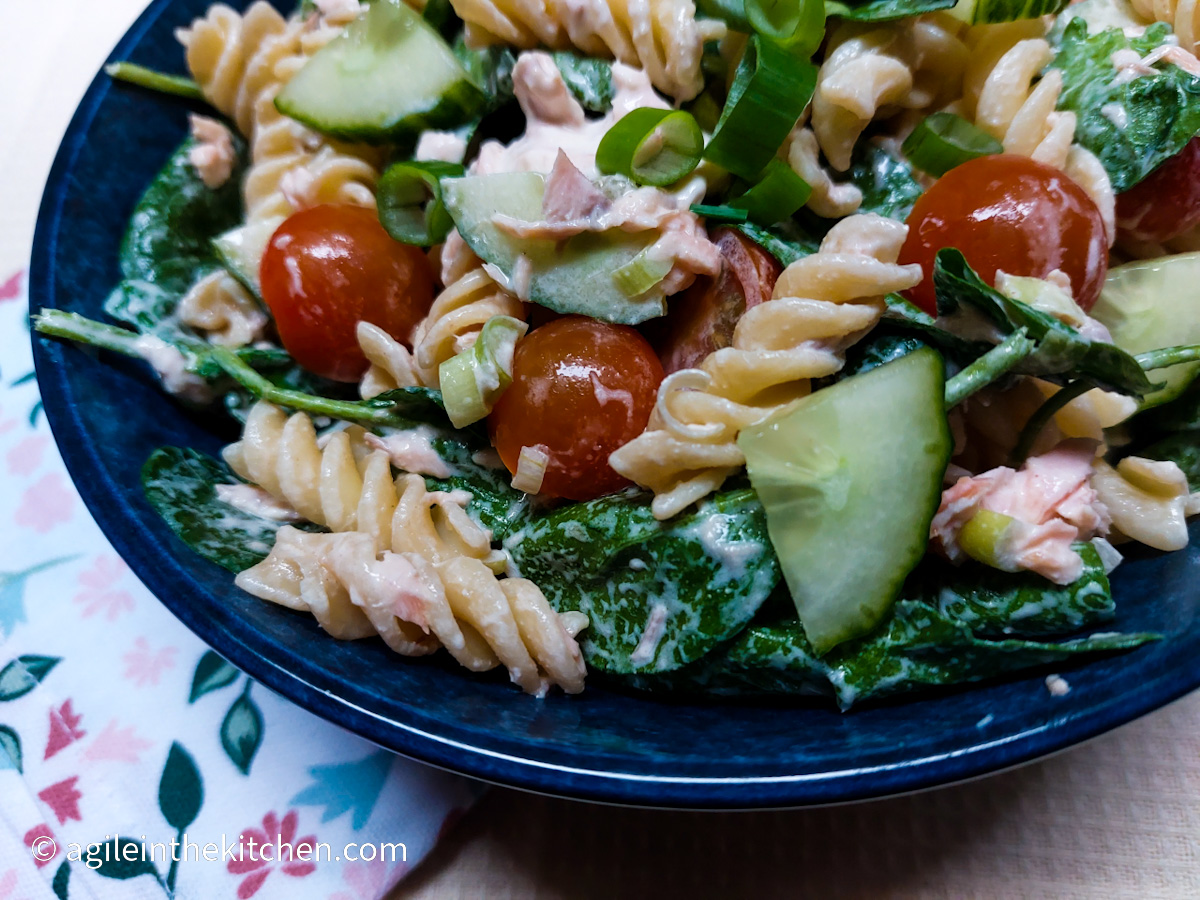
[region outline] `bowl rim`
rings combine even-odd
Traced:
[[[1200,686],[1200,664],[1171,678],[1160,678],[1085,715],[1064,715],[1043,724],[956,750],[882,765],[803,774],[724,777],[648,774],[563,765],[464,742],[371,711],[325,691],[296,672],[263,656],[243,635],[219,625],[177,595],[162,559],[149,555],[138,538],[143,526],[125,515],[116,484],[104,473],[68,387],[60,348],[32,333],[33,355],[46,416],[74,486],[106,538],[152,594],[202,641],[256,680],[292,702],[384,748],[435,767],[506,786],[561,797],[625,805],[683,809],[775,809],[816,806],[894,796],[989,775],[1074,746],[1168,704]],[[112,86],[101,68],[72,116],[53,163],[38,211],[28,278],[30,309],[55,306],[55,255],[70,175],[90,129]],[[125,59],[175,0],[153,0],[115,46],[107,61]]]

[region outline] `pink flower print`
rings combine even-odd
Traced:
[[[136,604],[130,592],[116,588],[128,567],[113,553],[96,557],[91,566],[80,574],[77,579],[82,589],[72,600],[83,607],[81,613],[85,618],[100,613],[110,622],[114,621],[123,613],[132,611]]]
[[[22,294],[21,289],[23,278],[25,274],[25,270],[18,270],[0,285],[0,302],[15,300]]]
[[[44,451],[51,441],[46,435],[36,434],[27,437],[14,446],[6,455],[6,464],[9,473],[16,476],[27,476],[33,473],[41,463]]]
[[[18,871],[14,868],[8,870],[0,875],[0,900],[7,900],[12,897],[18,885]]]
[[[45,533],[70,519],[74,504],[74,496],[68,489],[61,473],[53,472],[45,475],[26,490],[23,495],[15,516],[15,522],[18,526],[30,528],[39,533]]]
[[[350,890],[339,891],[332,895],[328,900],[375,900],[387,893],[391,886],[406,874],[408,867],[406,863],[401,862],[389,877],[388,862],[380,857],[370,861],[354,861],[346,863],[342,870],[343,879]]]
[[[125,666],[123,677],[138,687],[154,686],[158,685],[164,672],[175,667],[176,647],[165,647],[154,651],[145,637],[138,637],[135,642],[133,649],[123,655]]]
[[[50,786],[38,793],[38,797],[49,806],[54,813],[60,825],[65,823],[69,820],[81,821],[78,804],[83,795],[76,789],[77,775],[63,781]]]
[[[49,735],[43,759],[48,759],[66,747],[85,736],[86,732],[79,727],[82,717],[74,712],[72,708],[72,700],[68,699],[57,709],[51,708],[50,713],[50,722]]]
[[[43,859],[42,849],[46,846],[45,841],[54,841],[54,835],[48,825],[42,823],[27,831],[23,838],[23,843],[32,853],[37,868],[42,868],[53,860],[53,855],[49,855]],[[5,897],[2,884],[0,880],[0,897]]]
[[[281,822],[273,810],[264,816],[261,828],[253,827],[244,830],[241,835],[241,858],[228,861],[227,868],[230,874],[247,876],[240,882],[237,892],[238,900],[247,900],[259,890],[272,870],[278,868],[287,876],[299,878],[311,874],[317,866],[311,861],[316,855],[317,837],[311,835],[295,840],[299,814],[293,809],[288,812]],[[267,846],[266,859],[260,849]],[[302,862],[300,855],[307,857]]]
[[[133,726],[119,728],[114,718],[92,742],[83,755],[84,761],[89,762],[111,761],[135,764],[140,761],[140,754],[152,747],[152,743],[138,736]]]

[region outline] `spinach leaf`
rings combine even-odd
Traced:
[[[1091,34],[1082,18],[1073,19],[1066,27],[1050,67],[1062,70],[1064,85],[1058,103],[1060,109],[1076,112],[1075,140],[1099,158],[1118,194],[1135,185],[1168,159],[1176,154],[1200,131],[1200,77],[1164,61],[1154,64],[1155,73],[1124,80],[1118,77],[1111,56],[1119,50],[1132,49],[1141,57],[1170,40],[1170,28],[1164,24],[1151,25],[1141,36],[1132,37],[1115,28]]]
[[[697,660],[745,626],[777,584],[781,574],[768,537],[765,513],[752,491],[744,489],[722,493],[702,503],[696,511],[665,522],[654,519],[647,495],[627,492],[569,506],[531,521],[504,541],[516,571],[538,583],[556,610],[582,610],[592,622],[580,639],[585,658],[591,667],[613,673],[649,673],[670,671]]]
[[[955,5],[958,0],[868,0],[858,3],[835,0],[825,0],[826,15],[831,17],[835,16],[861,22],[877,22],[893,20],[949,8]]]
[[[857,213],[875,213],[881,216],[902,221],[906,220],[918,198],[923,194],[924,190],[914,177],[911,165],[906,161],[868,140],[859,144],[854,153],[848,173],[850,181],[861,189],[863,196],[863,202]]]
[[[769,227],[747,222],[732,226],[757,243],[774,256],[784,268],[797,260],[816,253],[819,248],[820,238],[814,237],[803,230],[795,222],[783,222]]]
[[[143,466],[141,474],[143,487],[148,502],[161,515],[173,532],[200,556],[233,572],[243,571],[265,558],[274,543],[276,533],[283,523],[248,514],[219,500],[216,495],[216,484],[237,482],[224,464],[191,449],[164,447],[155,451]]]
[[[585,110],[596,113],[607,113],[612,107],[612,103],[615,93],[610,62],[585,56],[570,51],[558,51],[553,54],[553,59],[570,92]]]
[[[465,490],[473,496],[466,508],[481,525],[491,531],[494,540],[503,541],[525,524],[531,514],[532,505],[529,496],[511,487],[511,476],[495,454],[486,438],[477,437],[468,432],[445,431],[432,439],[434,449],[454,472],[444,479],[425,477],[430,490]]]
[[[1013,370],[1019,373],[1034,375],[1058,382],[1083,378],[1099,387],[1135,396],[1143,396],[1154,388],[1135,358],[1111,344],[1091,341],[1083,337],[1074,329],[1050,315],[1004,295],[989,286],[973,271],[960,251],[947,247],[937,253],[933,276],[940,316],[952,315],[965,308],[978,311],[1006,336],[1023,327],[1030,338],[1038,343],[1038,348]]]

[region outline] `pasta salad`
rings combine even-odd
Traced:
[[[588,675],[625,689],[710,695],[820,695],[851,704],[1135,648],[1160,636],[1105,630],[1116,609],[1108,577],[1129,542],[1168,552],[1188,545],[1187,517],[1200,510],[1200,375],[1200,38],[1185,5],[1121,0],[652,0],[632,5],[605,0],[305,0],[288,15],[259,0],[240,12],[219,2],[179,34],[188,76],[115,63],[113,78],[191,104],[190,133],[133,209],[104,323],[50,308],[34,317],[38,332],[144,360],[180,403],[224,409],[237,436],[218,461],[189,448],[161,447],[144,464],[144,493],[179,537],[253,596],[311,616],[335,639],[379,638],[401,656],[444,653],[472,671],[501,670],[527,694],[581,693]]]

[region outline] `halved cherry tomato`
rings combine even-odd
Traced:
[[[685,291],[671,300],[661,333],[654,341],[666,373],[697,366],[713,351],[730,345],[737,322],[747,310],[770,298],[774,285],[782,268],[776,259],[756,243],[733,229],[719,228],[713,231],[712,240],[723,256],[722,272],[715,278],[701,276]]]
[[[949,171],[918,199],[908,219],[909,233],[900,255],[900,263],[920,263],[925,274],[921,283],[907,293],[911,299],[928,312],[937,313],[932,274],[936,252],[949,246],[960,250],[974,270],[991,285],[998,269],[1012,275],[1045,277],[1058,268],[1069,277],[1076,302],[1086,311],[1096,302],[1107,271],[1107,240],[1101,213],[1081,187],[1057,169],[1014,154],[979,157]]]
[[[434,277],[429,263],[421,249],[394,241],[380,225],[374,211],[349,205],[322,205],[296,213],[283,222],[271,238],[260,265],[261,295],[273,314],[282,344],[303,368],[333,380],[351,382],[360,379],[368,364],[357,343],[356,330],[359,320],[375,324],[403,343],[410,343],[413,330],[430,309],[434,294]]]
[[[1160,242],[1179,236],[1200,224],[1200,138],[1193,138],[1180,152],[1157,168],[1146,179],[1117,196],[1116,215],[1118,228],[1122,235],[1136,240]]]
[[[607,464],[610,454],[640,434],[648,423],[664,373],[660,362],[647,341],[633,328],[605,323],[583,316],[565,316],[537,329],[518,342],[513,361],[513,378],[488,419],[493,442],[508,470],[516,474],[522,447],[537,447],[549,456],[540,494],[580,501],[602,496],[629,484]]]

